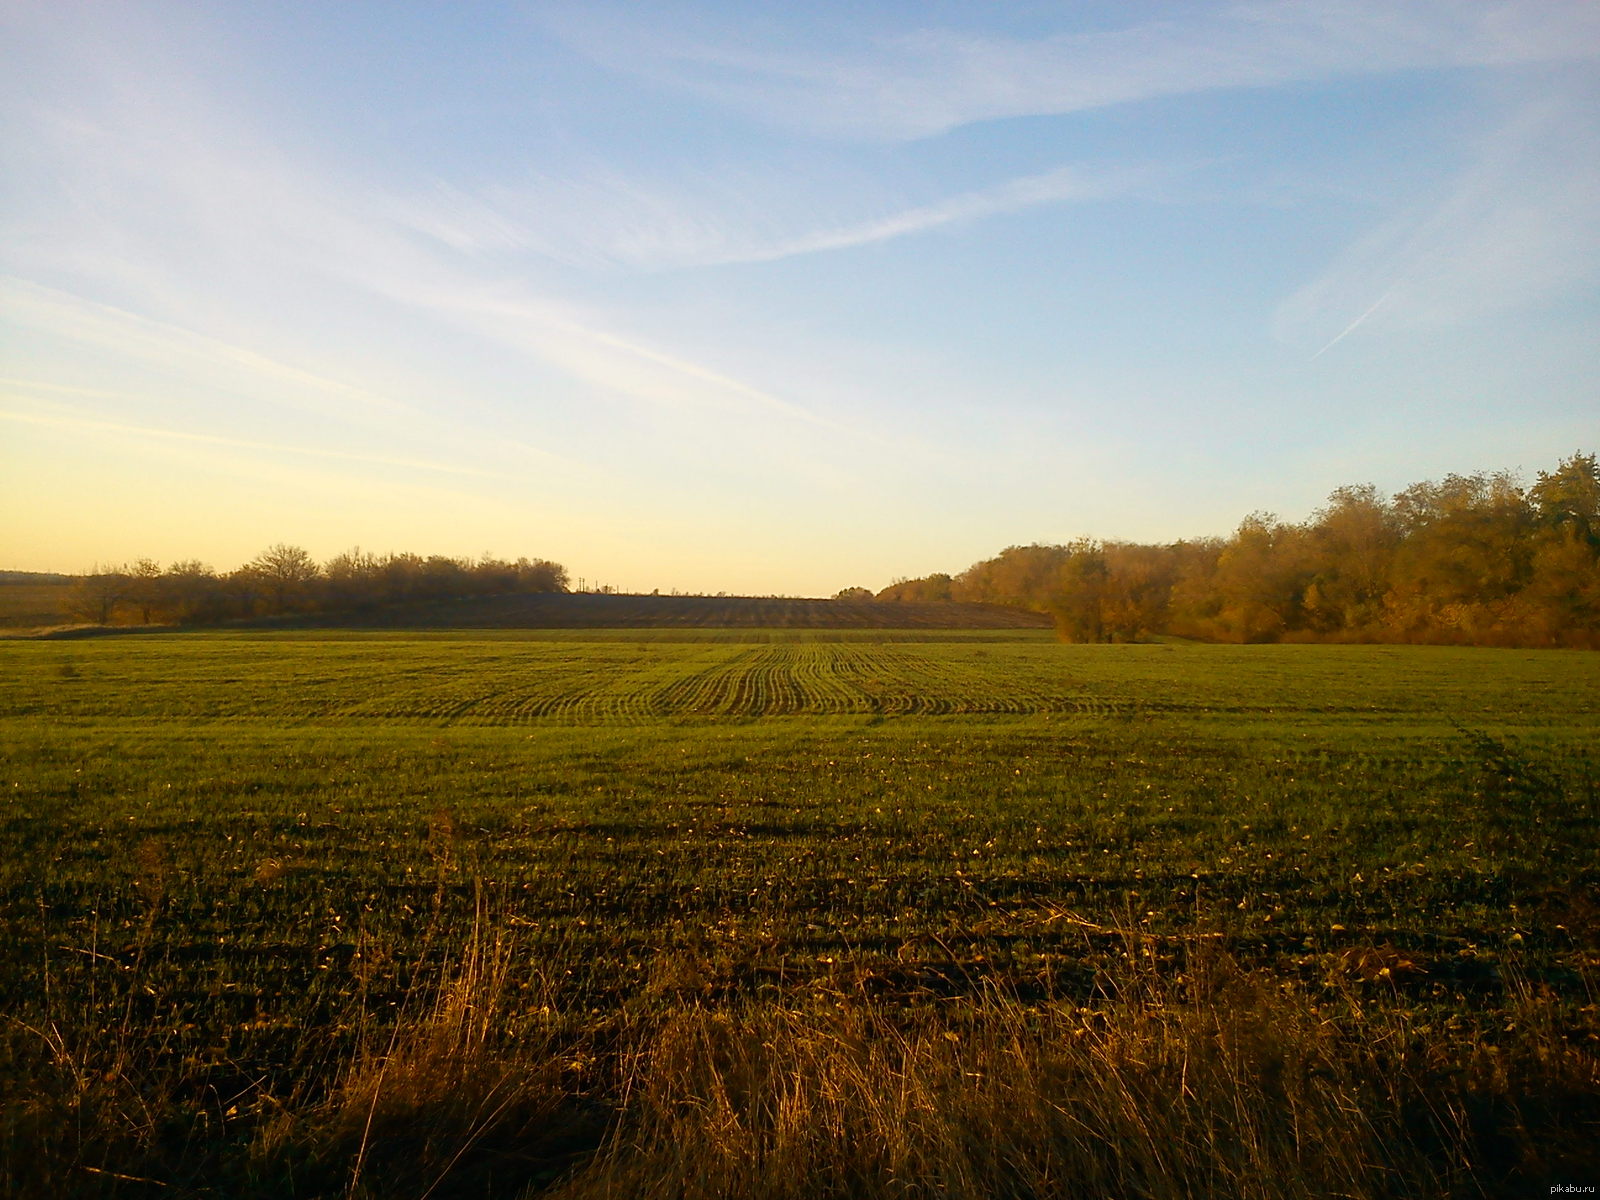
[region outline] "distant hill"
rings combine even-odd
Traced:
[[[786,598],[526,593],[481,597],[443,603],[399,605],[362,613],[323,614],[272,623],[274,627],[363,628],[637,628],[666,627],[962,629],[1049,628],[1051,619],[1041,614],[989,605],[950,603],[894,603]]]

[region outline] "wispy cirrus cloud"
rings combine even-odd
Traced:
[[[1515,103],[1501,124],[1481,136],[1463,168],[1434,193],[1385,218],[1345,250],[1323,272],[1284,301],[1275,318],[1278,336],[1321,356],[1360,331],[1435,330],[1482,319],[1542,302],[1600,277],[1600,88],[1587,79],[1567,79],[1538,89]]]
[[[308,527],[477,529],[585,530],[584,555],[619,529],[665,563],[657,583],[731,585],[757,557],[816,552],[880,523],[883,570],[903,570],[906,538],[925,538],[932,569],[962,528],[976,556],[1015,536],[1019,511],[1043,538],[1094,529],[1132,537],[1118,494],[1144,494],[1154,537],[1200,491],[1227,512],[1223,474],[1249,482],[1296,476],[1295,444],[1330,442],[1327,415],[1409,404],[1398,359],[1427,387],[1503,363],[1503,396],[1531,374],[1561,375],[1544,403],[1589,415],[1595,261],[1598,96],[1551,87],[1552,77],[1595,72],[1600,9],[1592,0],[1319,0],[983,5],[830,4],[808,7],[679,0],[526,1],[536,20],[460,19],[432,8],[176,6],[153,0],[0,3],[0,159],[0,302],[17,330],[4,442],[49,511],[88,496],[74,520],[92,530],[140,486],[110,479],[110,468],[165,483],[175,529],[200,508],[252,529],[293,502]],[[1481,324],[1328,372],[1328,407],[1281,405],[1283,355],[1261,336],[1281,298],[1278,328],[1297,349],[1329,356],[1378,331]],[[1496,318],[1548,296],[1577,295],[1548,325]],[[725,559],[726,577],[674,575],[692,556]],[[43,564],[65,518],[33,518]],[[832,565],[810,580],[761,586],[837,588]],[[1205,104],[1135,104],[1230,90]],[[399,495],[408,470],[433,491]],[[1069,116],[1125,104],[1102,120]]]
[[[483,212],[473,213],[469,240],[444,234],[422,239],[376,180],[311,157],[293,155],[209,95],[198,80],[171,68],[151,30],[123,45],[95,24],[89,11],[72,10],[59,28],[44,18],[16,23],[40,39],[33,56],[46,85],[10,106],[30,185],[0,224],[0,308],[18,325],[207,382],[316,412],[358,417],[378,428],[385,419],[446,416],[416,394],[401,400],[330,349],[301,353],[298,332],[384,302],[409,310],[420,333],[479,339],[521,358],[523,366],[547,367],[603,399],[622,397],[674,411],[703,411],[815,424],[820,420],[802,404],[680,351],[615,305],[572,300],[525,268],[512,271],[474,251],[515,242],[525,234],[512,226],[494,232]],[[44,68],[54,56],[62,62],[62,82]],[[327,368],[305,365],[331,353]]]
[[[502,345],[533,355],[592,385],[683,411],[695,409],[754,413],[836,429],[838,425],[776,394],[702,364],[575,318],[556,305],[518,289],[507,290],[478,285],[446,288],[418,287],[396,281],[375,285],[395,299],[420,307]]]
[[[268,391],[281,402],[322,412],[330,403],[344,410],[353,408],[389,415],[411,411],[405,404],[372,391],[194,331],[19,278],[0,275],[0,312],[13,324],[167,368],[178,364],[214,384],[226,380],[231,390],[252,385]]]
[[[134,424],[55,412],[34,412],[0,409],[0,420],[70,431],[152,439],[186,444],[265,452],[372,465],[483,478],[503,478],[478,468],[429,460],[346,451],[327,447],[250,439]]]
[[[391,205],[397,220],[443,244],[474,255],[531,252],[576,266],[649,270],[767,262],[870,245],[1037,208],[1127,196],[1149,182],[1175,173],[1169,168],[1066,166],[871,214],[820,222],[808,211],[782,212],[784,201],[774,186],[760,203],[729,201],[726,178],[649,185],[604,171],[573,179],[553,179],[522,187],[491,187],[478,194],[443,186]]]
[[[399,218],[379,193],[331,172],[299,167],[241,133],[220,129],[214,113],[200,129],[153,90],[141,98],[137,121],[123,128],[115,114],[97,111],[80,120],[53,110],[37,113],[36,152],[52,151],[58,173],[70,182],[78,207],[54,224],[47,213],[34,217],[12,260],[43,275],[80,277],[88,289],[109,290],[166,308],[176,294],[197,317],[249,328],[248,305],[324,307],[328,284],[403,306],[420,315],[522,355],[603,393],[682,411],[706,409],[815,423],[818,419],[802,405],[660,345],[605,313],[565,299],[439,238],[421,243],[414,223]],[[413,406],[329,372],[306,370],[281,353],[268,353],[170,321],[165,322],[12,274],[0,277],[0,306],[14,323],[170,369],[182,363],[194,378],[220,380],[311,410],[403,414]]]
[[[1115,29],[1023,38],[940,29],[877,35],[863,29],[850,44],[791,48],[776,40],[752,45],[750,33],[681,11],[652,19],[636,7],[564,7],[543,13],[542,20],[572,47],[617,70],[702,97],[775,123],[837,136],[892,139],[925,137],[978,121],[1028,115],[1061,114],[1168,96],[1421,68],[1496,66],[1589,59],[1600,53],[1600,8],[1586,0],[1504,0],[1494,3],[1424,0],[1401,5],[1382,0],[1281,0],[1277,2],[1173,7],[1168,15]]]
[[[358,445],[426,445],[438,452],[469,445],[480,458],[482,446],[462,440],[458,421],[424,406],[188,329],[25,280],[0,275],[0,315],[15,328],[65,341],[152,382],[142,391],[86,385],[57,379],[0,378],[0,396],[54,406],[67,399],[74,409],[45,415],[11,412],[12,421],[63,427],[62,421],[104,433],[123,432],[197,444],[266,450],[488,478],[499,477],[463,462],[362,449],[309,449],[302,444],[163,430],[148,423],[152,415],[202,411],[222,427],[252,411],[266,425],[289,423]],[[575,465],[569,458],[520,439],[500,438],[496,445],[521,457],[568,470]]]

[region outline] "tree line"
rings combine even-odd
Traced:
[[[243,618],[324,612],[354,612],[407,602],[442,601],[513,592],[566,592],[569,576],[561,564],[523,557],[509,562],[486,556],[478,560],[402,553],[379,556],[354,549],[319,564],[301,547],[278,543],[232,572],[219,573],[197,560],[175,562],[165,567],[149,559],[90,571],[75,580],[65,600],[69,616],[95,624],[204,624]]]
[[[1246,517],[1231,536],[1154,545],[1081,539],[1068,544],[1014,546],[957,574],[898,580],[875,595],[880,602],[961,601],[1020,607],[1051,614],[1063,639],[1084,642],[1130,640],[1165,634],[1213,641],[1371,641],[1600,648],[1600,471],[1595,454],[1576,453],[1526,487],[1510,472],[1449,476],[1386,496],[1370,485],[1340,487],[1310,519],[1297,525],[1260,512]]]

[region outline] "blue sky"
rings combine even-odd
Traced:
[[[1150,541],[1226,533],[1253,509],[1302,520],[1338,485],[1370,481],[1387,490],[1454,471],[1543,468],[1600,440],[1600,4],[1562,0],[1480,2],[741,4],[54,3],[0,4],[0,567],[72,571],[140,556],[234,566],[280,540],[324,558],[346,548],[551,557],[616,588],[815,594],[964,566],[1009,544],[1089,536]]]

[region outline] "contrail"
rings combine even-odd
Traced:
[[[1370,318],[1381,306],[1391,298],[1395,289],[1392,285],[1372,304],[1323,347],[1313,354],[1308,361],[1313,361],[1336,345]]]

